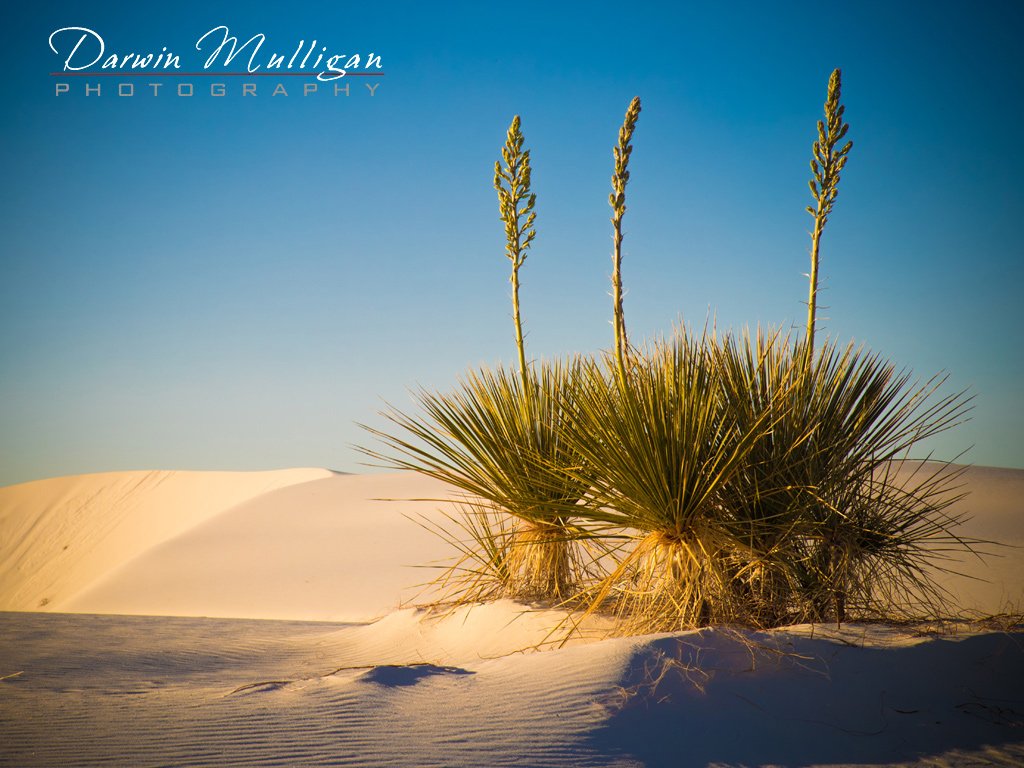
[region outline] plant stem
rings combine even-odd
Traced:
[[[843,122],[844,107],[840,104],[841,88],[841,69],[835,69],[830,76],[824,110],[825,120],[817,123],[818,138],[812,146],[813,155],[810,165],[813,177],[808,184],[816,203],[815,207],[808,206],[806,210],[814,217],[814,228],[812,232],[811,267],[809,277],[808,316],[807,321],[805,362],[809,369],[813,361],[814,339],[816,321],[820,239],[836,198],[840,173],[845,165],[853,141],[848,141],[840,150],[835,147],[847,133],[849,126]]]
[[[519,369],[524,388],[524,395],[528,394],[529,384],[526,368],[525,347],[522,329],[519,299],[519,265],[514,262],[510,279],[512,287],[513,318],[515,329],[515,336],[518,354]]]
[[[811,264],[809,279],[808,314],[807,318],[806,345],[807,364],[809,365],[813,358],[814,338],[816,321],[817,301],[818,273],[820,239],[824,224],[820,212],[816,212],[814,229],[812,233]]]
[[[628,343],[624,318],[621,267],[622,252],[621,247],[623,238],[622,221],[626,209],[625,200],[625,190],[629,179],[628,162],[632,151],[631,140],[641,109],[640,97],[634,97],[627,110],[623,125],[620,129],[618,144],[612,149],[615,160],[615,170],[612,180],[613,193],[608,197],[613,210],[613,271],[612,275],[615,349],[617,370],[621,386],[625,386],[627,367]]]
[[[614,225],[613,241],[614,245],[612,282],[613,286],[614,337],[617,369],[619,373],[620,381],[624,382],[626,375],[625,355],[628,342],[624,322],[621,265],[621,244],[622,240],[621,223],[613,219]]]
[[[512,265],[510,280],[512,287],[513,317],[520,373],[524,389],[524,397],[529,397],[530,386],[528,377],[519,300],[519,270],[527,257],[527,252],[536,234],[532,227],[535,220],[534,208],[536,197],[530,190],[531,179],[530,152],[522,149],[524,139],[520,127],[520,118],[517,114],[512,120],[502,152],[503,166],[500,161],[495,163],[494,186],[498,194],[500,219],[504,222],[506,237],[506,254]]]

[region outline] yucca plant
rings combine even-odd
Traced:
[[[919,384],[878,355],[827,342],[808,368],[807,338],[792,343],[787,336],[758,334],[756,341],[747,336],[724,341],[722,376],[730,407],[741,426],[771,419],[774,427],[753,444],[746,469],[735,477],[743,503],[737,512],[750,522],[751,548],[771,553],[770,583],[759,585],[765,621],[844,620],[851,614],[912,612],[916,606],[940,604],[942,595],[928,575],[949,548],[962,550],[971,544],[955,534],[956,520],[944,511],[958,497],[958,468],[943,462],[934,471],[896,475],[912,446],[961,422],[970,403],[963,393],[940,395],[942,378]]]
[[[500,565],[508,574],[503,587],[504,596],[526,599],[567,600],[574,595],[586,572],[589,559],[582,545],[588,534],[572,521],[572,507],[587,494],[588,484],[577,449],[565,438],[565,404],[574,401],[579,362],[537,364],[527,369],[525,377],[505,368],[469,372],[455,391],[445,394],[420,391],[416,395],[422,413],[412,416],[392,408],[384,414],[398,429],[396,433],[365,427],[382,441],[388,450],[363,449],[392,468],[412,470],[441,480],[461,490],[482,516],[497,510],[515,518],[507,536],[506,561]],[[473,526],[462,526],[473,540]],[[490,521],[481,518],[474,524],[488,526]]]
[[[451,394],[415,393],[422,413],[385,412],[396,432],[371,429],[387,449],[365,451],[393,467],[413,470],[450,483],[465,494],[465,504],[436,531],[450,540],[460,556],[440,580],[463,601],[504,596],[565,602],[577,596],[593,572],[583,544],[613,529],[630,541],[609,573],[586,594],[591,609],[611,607],[627,633],[684,629],[714,622],[741,622],[762,626],[934,610],[944,596],[931,577],[949,552],[972,548],[954,529],[960,520],[947,511],[958,496],[959,469],[948,463],[909,465],[911,448],[962,421],[969,407],[965,394],[941,395],[942,378],[920,384],[875,353],[829,341],[816,351],[815,340],[820,243],[851,145],[838,146],[846,134],[838,68],[830,79],[824,115],[813,150],[811,191],[815,199],[807,328],[801,340],[775,333],[724,337],[680,331],[669,341],[630,351],[622,308],[622,226],[632,138],[641,108],[638,97],[631,102],[619,135],[612,181],[614,349],[606,358],[528,365],[519,304],[519,271],[536,234],[529,151],[524,149],[519,117],[513,119],[493,178],[507,240],[518,368],[471,371]]]
[[[571,509],[587,492],[587,482],[580,474],[581,459],[564,439],[564,409],[577,379],[578,362],[527,365],[519,301],[520,271],[535,237],[535,195],[531,190],[530,150],[526,149],[518,114],[508,129],[500,160],[495,164],[493,181],[506,237],[505,253],[511,264],[513,320],[519,368],[515,373],[504,368],[470,372],[455,391],[446,395],[421,391],[415,394],[424,415],[409,415],[393,408],[384,414],[399,430],[398,435],[370,429],[388,447],[388,452],[364,451],[392,467],[412,470],[443,480],[466,493],[466,503],[459,516],[448,518],[462,534],[439,530],[462,553],[460,558],[441,580],[464,600],[473,601],[485,593],[525,599],[564,601],[575,595],[588,568],[582,540],[587,536],[571,519]],[[513,521],[507,528],[501,515],[510,515]],[[576,475],[567,474],[565,467],[576,467]]]
[[[616,526],[632,534],[636,543],[593,594],[592,607],[610,605],[621,619],[624,632],[670,631],[739,618],[745,611],[731,584],[738,572],[737,564],[756,560],[732,512],[736,505],[734,477],[745,468],[750,449],[771,426],[769,416],[741,428],[721,396],[719,349],[716,340],[707,334],[698,338],[681,331],[672,342],[652,344],[637,360],[623,386],[618,386],[615,360],[605,365],[590,360],[584,367],[584,381],[573,403],[571,438],[584,459],[592,489],[583,515],[594,523]]]
[[[792,560],[798,556],[795,548],[803,506],[808,503],[811,491],[798,467],[803,460],[808,438],[801,417],[793,410],[803,408],[794,390],[796,386],[788,338],[776,333],[764,334],[759,329],[756,337],[727,335],[721,341],[720,376],[723,398],[740,430],[766,420],[772,425],[753,442],[744,464],[733,478],[737,526],[743,530],[748,551],[755,557],[732,584],[746,604],[751,622],[763,626],[783,624],[795,614],[792,605],[797,586]]]
[[[934,578],[943,569],[951,553],[971,552],[978,542],[964,538],[955,531],[964,516],[948,514],[947,508],[963,496],[959,479],[964,469],[941,461],[933,466],[923,463],[896,460],[877,468],[875,472],[854,477],[823,506],[824,512],[810,518],[807,556],[799,562],[803,567],[804,605],[810,608],[803,620],[842,622],[850,618],[926,618],[949,615],[949,595],[939,587]],[[908,466],[910,473],[900,472]]]
[[[835,68],[829,79],[826,101],[812,149],[810,190],[816,204],[806,209],[814,217],[805,338],[795,342],[775,334],[726,340],[723,373],[727,399],[741,424],[757,423],[769,413],[776,425],[753,446],[748,469],[737,476],[745,502],[741,513],[750,521],[751,548],[774,554],[748,588],[765,621],[843,619],[851,612],[910,610],[911,606],[941,602],[941,595],[927,575],[946,549],[971,546],[954,534],[956,522],[943,512],[957,497],[958,470],[946,462],[927,475],[915,473],[896,482],[894,471],[918,442],[953,426],[964,417],[968,402],[962,393],[939,397],[940,379],[920,385],[877,355],[827,342],[818,354],[815,345],[821,238],[837,197],[840,177],[852,148],[841,102],[841,71]]]
[[[955,533],[960,518],[947,516],[946,508],[960,497],[958,481],[963,469],[942,461],[934,471],[919,470],[899,478],[895,469],[911,465],[909,453],[918,443],[963,421],[970,403],[963,393],[941,395],[942,377],[918,385],[909,374],[875,354],[849,346],[842,350],[827,343],[816,359],[805,387],[814,390],[805,419],[809,435],[804,460],[796,465],[813,492],[806,511],[808,555],[801,559],[804,603],[810,619],[844,621],[850,614],[909,614],[928,605],[933,613],[942,609],[945,597],[930,578],[949,549],[970,550],[972,544]]]

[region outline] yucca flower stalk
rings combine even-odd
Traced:
[[[505,252],[511,263],[511,274],[513,318],[520,373],[523,377],[524,393],[528,394],[526,375],[526,361],[519,300],[519,271],[528,256],[527,252],[537,234],[534,228],[536,195],[531,192],[531,177],[530,150],[523,150],[524,139],[520,125],[520,118],[517,114],[511,122],[502,151],[502,162],[495,161],[493,185],[498,195],[499,213],[504,226],[506,237]]]
[[[415,393],[424,415],[409,415],[392,408],[384,414],[399,430],[397,434],[367,428],[387,445],[388,453],[368,449],[364,451],[390,467],[412,470],[441,480],[462,491],[466,498],[458,516],[449,516],[447,521],[465,536],[446,528],[434,529],[457,547],[461,557],[439,580],[463,602],[496,595],[531,600],[565,601],[575,596],[589,568],[582,541],[588,534],[572,521],[571,508],[587,493],[587,481],[565,471],[565,467],[581,467],[581,460],[564,439],[564,409],[577,380],[578,362],[527,365],[519,301],[519,272],[536,235],[529,149],[524,151],[520,117],[515,115],[508,130],[501,161],[495,163],[493,181],[506,236],[505,253],[511,263],[512,302],[519,370],[515,374],[505,369],[471,371],[452,394]]]
[[[852,141],[837,149],[837,145],[847,134],[849,127],[843,120],[845,107],[840,104],[841,90],[841,70],[837,68],[831,73],[824,109],[825,119],[817,122],[818,136],[812,147],[813,156],[810,163],[813,178],[808,182],[815,206],[808,206],[806,210],[815,218],[811,236],[811,262],[809,278],[807,329],[806,333],[808,362],[814,354],[814,339],[816,324],[820,244],[823,231],[837,196],[840,174],[846,164]]]
[[[623,293],[621,267],[623,234],[622,229],[622,222],[626,209],[626,189],[630,176],[628,165],[632,150],[632,138],[641,110],[640,98],[634,96],[626,112],[623,124],[619,130],[618,143],[613,149],[613,156],[615,161],[612,182],[613,191],[609,196],[609,202],[613,210],[612,220],[613,228],[613,264],[612,283],[615,356],[618,377],[620,385],[625,383],[627,366],[628,346],[623,307]]]

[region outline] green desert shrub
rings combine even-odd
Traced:
[[[741,426],[722,396],[718,342],[711,336],[696,337],[681,331],[672,341],[653,344],[636,356],[622,384],[615,359],[587,362],[582,368],[583,380],[571,410],[571,427],[566,433],[583,460],[590,489],[582,515],[593,523],[619,527],[635,540],[618,565],[593,592],[592,607],[609,607],[622,619],[624,632],[668,631],[745,618],[747,608],[738,598],[731,582],[755,556],[749,551],[748,537],[733,512],[740,502],[735,496],[735,476],[745,468],[751,448],[772,425],[769,417]]]
[[[518,368],[472,371],[451,393],[416,392],[420,412],[410,415],[394,409],[385,414],[397,431],[372,430],[386,448],[367,452],[395,468],[414,470],[449,483],[465,493],[464,504],[437,529],[460,553],[440,581],[463,601],[507,597],[567,602],[585,589],[590,608],[615,612],[625,633],[686,629],[711,623],[741,623],[765,627],[800,621],[844,621],[852,617],[934,614],[942,610],[945,595],[932,578],[952,551],[961,553],[975,544],[958,536],[950,507],[959,497],[959,468],[947,462],[910,462],[910,450],[964,419],[970,401],[961,393],[943,395],[941,377],[920,383],[881,356],[851,345],[815,344],[820,243],[850,150],[840,97],[840,71],[834,70],[813,149],[811,191],[815,201],[806,333],[801,339],[777,333],[716,336],[679,330],[671,339],[634,350],[627,339],[622,302],[622,229],[633,137],[641,102],[633,98],[619,133],[612,184],[614,350],[603,357],[530,365],[526,360],[519,304],[519,273],[536,234],[529,151],[524,149],[519,117],[513,119],[494,176],[509,261]],[[603,536],[602,562],[611,566],[596,581],[592,542]]]
[[[971,546],[954,532],[959,519],[945,512],[958,497],[959,469],[950,463],[915,464],[906,458],[916,444],[962,421],[970,401],[961,393],[941,395],[941,377],[920,384],[877,354],[827,341],[816,355],[807,354],[807,338],[793,342],[786,336],[760,333],[756,336],[729,337],[723,341],[722,379],[729,404],[740,429],[771,419],[772,427],[752,444],[744,470],[735,476],[738,513],[749,522],[751,549],[772,554],[746,587],[761,623],[775,624],[793,621],[843,621],[849,616],[910,613],[942,605],[942,594],[931,577],[948,550]]]
[[[962,421],[970,401],[961,393],[941,395],[942,378],[919,384],[877,354],[827,341],[808,369],[805,341],[774,334],[717,337],[679,332],[671,341],[654,344],[635,356],[622,386],[614,358],[584,362],[564,433],[586,470],[575,475],[590,491],[572,508],[575,515],[631,538],[619,561],[590,594],[591,609],[607,609],[619,616],[623,633],[678,630],[714,623],[740,623],[768,628],[794,622],[844,621],[852,618],[925,616],[943,612],[944,596],[933,580],[949,553],[969,551],[973,543],[955,533],[961,519],[947,510],[959,497],[960,468],[947,462],[910,462],[906,457],[914,445]]]
[[[573,391],[579,380],[579,361],[542,363],[526,369],[525,376],[505,368],[470,372],[455,390],[449,393],[418,392],[419,413],[411,415],[392,408],[384,414],[397,430],[387,431],[368,428],[387,448],[366,451],[392,468],[412,470],[441,480],[464,492],[468,506],[454,522],[464,522],[456,527],[487,550],[482,562],[498,566],[480,571],[496,573],[502,596],[526,599],[566,600],[575,594],[587,570],[588,557],[584,551],[587,534],[573,521],[572,507],[587,494],[589,483],[574,446],[565,439],[566,404],[574,400]],[[505,529],[498,526],[502,513],[513,520]],[[467,600],[480,590],[476,587],[465,594]]]

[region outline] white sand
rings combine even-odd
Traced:
[[[446,488],[412,474],[338,475],[320,469],[261,473],[109,473],[0,488],[0,692],[0,765],[374,765],[387,766],[1024,765],[1024,633],[965,632],[923,638],[907,630],[855,625],[836,631],[816,626],[737,636],[722,630],[628,639],[582,640],[560,649],[528,650],[544,642],[560,616],[504,602],[440,617],[406,606],[430,572],[415,567],[446,556],[447,547],[404,515],[436,516],[438,504],[374,499],[446,496]],[[1010,543],[986,564],[967,561],[957,568],[988,582],[953,576],[946,581],[967,608],[992,614],[1024,603],[1024,470],[971,469],[966,476],[973,495],[961,506],[975,515],[963,534]]]
[[[416,586],[432,579],[436,571],[417,567],[449,556],[446,544],[409,519],[442,506],[407,499],[447,496],[447,487],[412,474],[336,475],[284,487],[244,502],[156,545],[63,602],[54,604],[53,609],[75,612],[341,621],[366,621],[382,616],[420,593]],[[404,499],[385,503],[381,498]]]
[[[0,610],[32,610],[56,606],[139,555],[238,504],[275,489],[332,475],[324,469],[300,469],[275,472],[243,473],[157,471],[106,473],[51,479],[0,488]]]

